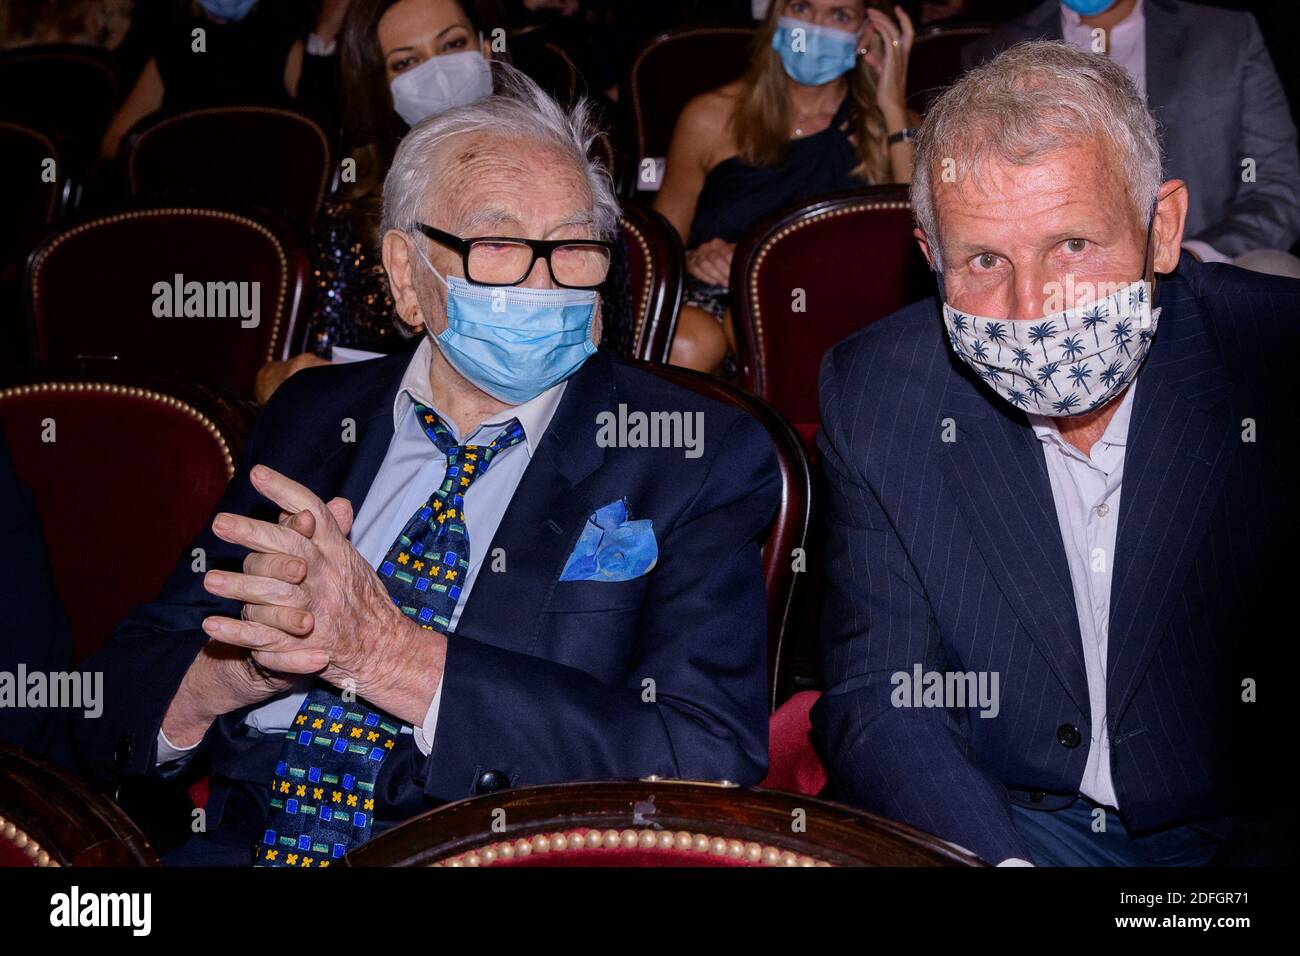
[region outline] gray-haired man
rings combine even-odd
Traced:
[[[870,326],[829,352],[822,369],[822,453],[830,490],[829,583],[823,638],[827,691],[812,716],[839,797],[889,814],[968,847],[992,863],[1161,865],[1208,863],[1240,814],[1288,808],[1269,737],[1290,724],[1285,688],[1262,694],[1268,674],[1287,674],[1292,643],[1270,639],[1291,602],[1285,584],[1295,567],[1294,443],[1284,362],[1300,347],[1300,283],[1179,257],[1189,194],[1181,181],[1161,181],[1155,124],[1128,75],[1109,59],[1045,41],[1018,45],[963,78],[931,107],[920,134],[912,192],[919,241],[939,279],[939,295]],[[1271,820],[1262,832],[1280,848],[1283,834]],[[993,707],[969,690],[997,687]]]

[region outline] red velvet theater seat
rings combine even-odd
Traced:
[[[48,237],[33,253],[27,264],[27,304],[37,360],[62,365],[83,359],[116,358],[150,368],[192,376],[238,396],[250,398],[257,370],[269,359],[286,357],[306,285],[309,264],[293,229],[270,213],[240,213],[196,207],[157,207],[98,216]],[[256,319],[231,315],[244,307],[252,314],[256,292]]]
[[[0,744],[0,838],[0,867],[133,866],[154,866],[159,862],[152,848],[130,819],[110,799],[89,788],[65,770],[16,747]]]
[[[206,413],[191,403],[158,391],[100,382],[45,382],[0,390],[0,421],[20,478],[32,491],[50,553],[55,585],[71,624],[76,662],[95,652],[135,605],[153,599],[185,546],[201,528],[233,473],[231,426],[216,410]]]
[[[754,30],[741,26],[685,27],[654,37],[638,52],[631,66],[629,80],[636,137],[638,165],[646,159],[666,157],[677,118],[688,101],[698,95],[737,79],[748,68]],[[644,190],[647,186],[638,167],[637,187]]]
[[[8,287],[17,280],[20,265],[55,218],[65,174],[55,144],[43,134],[27,127],[0,121],[0,182],[12,185],[0,191],[0,222],[7,224],[0,232],[0,285]],[[54,160],[52,181],[47,182],[42,174],[45,159]]]
[[[769,726],[769,772],[761,787],[814,796],[822,792],[827,783],[826,772],[810,740],[810,710],[821,695],[818,691],[801,691],[788,699],[772,714]]]
[[[968,24],[945,25],[941,24],[921,29],[917,34],[909,57],[906,86],[909,106],[923,115],[930,103],[962,74],[961,52],[963,48],[991,32],[991,26]]]
[[[225,201],[275,210],[305,228],[314,221],[330,179],[332,169],[329,142],[318,124],[297,112],[262,106],[230,106],[204,109],[167,116],[147,118],[130,133],[123,146],[121,157],[131,195],[157,201],[211,203],[222,205]]]
[[[812,481],[809,460],[797,435],[786,420],[767,403],[714,377],[669,365],[645,365],[648,370],[678,385],[740,408],[758,420],[765,428],[771,441],[781,475],[782,491],[780,504],[763,549],[764,575],[767,595],[769,707],[774,708],[789,692],[789,674],[785,662],[787,655],[787,628],[796,617],[804,573],[795,570],[795,551],[802,550],[806,555],[812,515]]]
[[[853,332],[933,292],[934,282],[912,235],[913,222],[906,187],[884,186],[833,194],[778,213],[755,229],[734,254],[730,283],[741,380],[745,387],[771,402],[809,441],[816,430],[819,417],[817,381],[821,359],[826,350]]]
[[[78,172],[98,158],[100,141],[117,107],[118,91],[111,52],[97,47],[67,44],[20,47],[0,53],[0,119],[36,129],[54,142],[64,160]]]
[[[386,832],[346,855],[341,862],[351,866],[592,866],[603,867],[716,866],[979,866],[975,857],[911,827],[813,797],[705,783],[648,779],[643,781],[578,783],[524,788],[471,798],[441,807]],[[802,810],[806,826],[798,831],[790,823]]]
[[[667,362],[682,297],[685,270],[682,243],[676,231],[660,214],[645,206],[628,203],[619,222],[627,255],[634,321],[632,352],[635,357],[652,362]]]

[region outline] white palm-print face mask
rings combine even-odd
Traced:
[[[1054,417],[1072,416],[1095,410],[1114,398],[1132,381],[1147,355],[1161,309],[1151,309],[1151,284],[1140,279],[1098,300],[1031,321],[989,318],[962,312],[943,302],[944,321],[953,350],[992,390],[1021,411]]]

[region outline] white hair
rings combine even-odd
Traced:
[[[431,185],[443,177],[442,165],[448,157],[447,142],[459,136],[488,134],[509,143],[512,152],[538,146],[570,159],[585,180],[591,193],[593,222],[599,238],[611,239],[617,227],[620,210],[608,169],[589,155],[591,147],[599,132],[590,104],[584,99],[567,111],[523,73],[499,61],[493,63],[497,92],[489,97],[442,112],[415,125],[402,139],[384,183],[380,237],[394,229],[411,234],[422,217],[422,205]]]
[[[926,234],[936,269],[942,270],[932,178],[937,168],[950,168],[957,182],[975,175],[988,159],[1027,166],[1063,146],[1084,143],[1109,144],[1116,167],[1127,179],[1127,197],[1144,227],[1163,176],[1156,122],[1127,72],[1107,56],[1080,51],[1057,41],[1031,41],[1015,45],[961,78],[933,102],[919,132],[909,193],[918,227]]]

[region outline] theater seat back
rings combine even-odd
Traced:
[[[154,598],[181,552],[201,528],[234,471],[231,444],[211,417],[184,401],[159,391],[101,382],[45,382],[0,390],[0,421],[19,476],[31,491],[44,529],[56,587],[72,628],[75,662],[97,650],[134,606]]]
[[[933,292],[934,282],[912,235],[912,215],[905,187],[885,186],[834,194],[780,212],[762,224],[737,248],[732,265],[733,314],[741,378],[744,386],[771,402],[808,439],[819,421],[817,384],[820,362],[826,350],[859,329]]]
[[[47,237],[28,260],[26,282],[28,314],[38,361],[62,366],[87,359],[113,358],[151,368],[182,372],[239,396],[251,398],[256,373],[269,359],[286,357],[308,275],[307,259],[294,230],[273,214],[170,206],[126,211],[96,217]],[[248,318],[239,316],[239,303],[247,304]]]
[[[684,254],[680,238],[673,227],[658,213],[644,206],[628,203],[619,222],[627,259],[633,322],[632,353],[635,358],[661,363],[667,361],[683,294]]]
[[[290,220],[307,228],[314,221],[332,174],[329,140],[313,120],[292,111],[262,106],[231,106],[211,108],[147,119],[131,133],[124,144],[121,157],[131,195],[157,201],[216,203],[232,200],[241,205],[254,205],[276,210]]]

